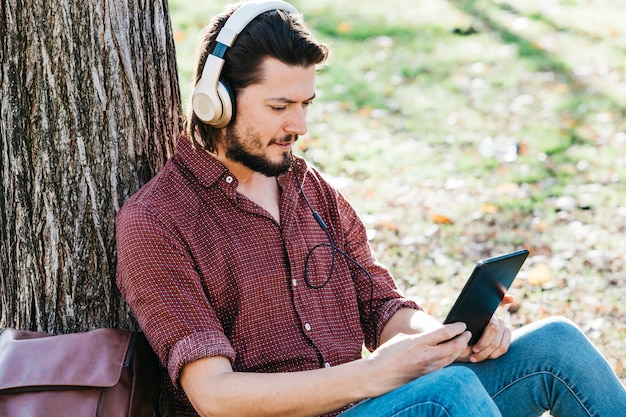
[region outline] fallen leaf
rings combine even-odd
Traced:
[[[449,225],[455,223],[449,217],[441,214],[436,214],[431,215],[431,219],[434,223],[439,224],[447,224]]]
[[[184,31],[175,31],[174,34],[174,41],[177,42],[182,42],[187,37],[187,33]]]
[[[353,28],[351,23],[344,21],[343,21],[339,23],[337,27],[337,31],[341,34],[351,33],[349,32],[351,32]]]
[[[551,279],[551,274],[549,268],[546,264],[537,264],[529,271],[528,275],[527,280],[529,284],[537,286],[541,286],[547,284]]]
[[[481,205],[481,211],[485,214],[494,214],[498,212],[499,211],[499,207],[497,205],[490,203],[486,203]]]

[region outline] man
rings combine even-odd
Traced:
[[[304,160],[292,154],[293,143],[306,132],[306,111],[315,98],[315,74],[328,57],[328,48],[314,40],[291,5],[277,1],[234,5],[211,22],[202,46],[196,73],[196,87],[184,137],[179,140],[176,153],[161,172],[125,204],[117,219],[118,285],[166,370],[176,416],[315,416],[319,415],[370,416],[454,415],[459,416],[539,415],[547,409],[560,416],[597,415],[614,416],[626,409],[626,393],[604,359],[574,326],[561,318],[532,325],[513,333],[495,316],[476,345],[468,346],[470,336],[463,323],[441,325],[400,293],[388,271],[371,254],[364,227],[350,204]],[[363,342],[373,353],[366,358],[360,357]]]

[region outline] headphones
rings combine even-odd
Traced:
[[[205,123],[217,128],[224,128],[230,121],[233,114],[234,97],[226,83],[219,79],[224,63],[224,56],[229,47],[231,47],[239,34],[254,18],[263,13],[272,10],[282,10],[294,13],[299,13],[295,7],[283,0],[273,0],[265,1],[261,0],[243,4],[228,19],[216,37],[217,44],[212,53],[208,56],[203,69],[202,75],[195,88],[192,98],[192,104],[194,112],[199,119]]]

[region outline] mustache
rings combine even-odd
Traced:
[[[272,139],[271,144],[285,144],[294,142],[294,143],[299,139],[299,135],[286,135],[281,138],[276,138]]]

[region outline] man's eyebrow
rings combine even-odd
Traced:
[[[279,102],[287,104],[291,104],[296,103],[299,101],[289,99],[285,97],[276,97],[272,98],[269,98],[268,101]],[[305,102],[315,100],[316,94],[313,94],[310,98],[302,101]]]

